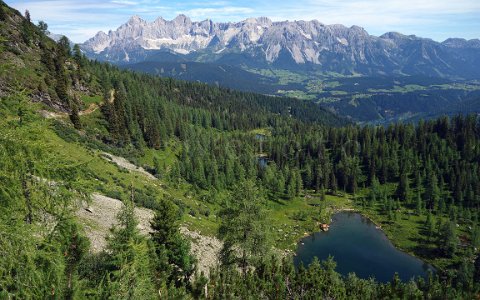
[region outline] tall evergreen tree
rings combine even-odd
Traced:
[[[157,274],[167,274],[169,280],[178,284],[184,283],[188,283],[189,279],[193,274],[195,270],[195,259],[190,253],[190,243],[181,236],[179,225],[179,214],[173,203],[162,198],[159,203],[158,207],[155,211],[155,215],[151,222],[152,231],[151,234],[152,239],[158,259]]]
[[[445,256],[450,257],[451,257],[456,253],[457,249],[458,239],[456,231],[455,224],[452,222],[447,222],[441,227],[441,231],[439,233],[438,238],[438,242],[439,248]]]
[[[408,177],[406,173],[402,173],[400,176],[400,180],[397,189],[396,194],[399,200],[403,201],[408,204],[410,203],[410,194],[409,181]]]
[[[153,273],[153,266],[150,252],[146,238],[141,236],[137,228],[138,221],[136,220],[133,201],[127,200],[121,210],[117,217],[119,224],[111,228],[111,234],[108,239],[107,249],[111,256],[109,260],[110,269],[100,287],[102,298],[123,299],[157,299]]]
[[[249,266],[256,266],[269,251],[267,236],[268,237],[267,227],[265,219],[266,216],[263,209],[264,199],[259,189],[252,180],[248,180],[242,182],[237,185],[231,194],[220,213],[222,219],[219,229],[219,234],[224,243],[221,253],[221,260],[224,266],[230,266],[238,264],[245,277]]]

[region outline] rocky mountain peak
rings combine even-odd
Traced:
[[[189,26],[192,22],[190,18],[183,14],[179,14],[173,21],[175,24],[180,25],[184,25]]]
[[[471,59],[473,65],[480,60],[480,53],[475,49],[480,49],[480,40],[449,39],[442,43],[438,43],[432,40],[394,32],[388,32],[378,37],[370,35],[363,27],[355,26],[347,27],[341,24],[325,25],[317,21],[288,21],[272,22],[268,17],[251,18],[235,23],[216,23],[209,20],[193,21],[185,15],[181,14],[170,21],[159,18],[150,23],[137,16],[131,17],[128,22],[108,34],[100,33],[83,44],[82,48],[90,57],[111,62],[140,62],[156,51],[165,52],[172,52],[179,55],[189,54],[189,59],[205,62],[215,62],[224,58],[228,61],[238,59],[249,62],[253,61],[264,65],[275,64],[283,67],[294,68],[300,65],[315,65],[329,71],[344,73],[362,72],[384,74],[400,74],[404,73],[438,75],[438,73],[457,74],[458,70],[465,67],[465,59]],[[467,52],[455,53],[451,51],[462,51],[469,48],[468,57],[462,57]]]
[[[272,25],[272,21],[267,17],[260,17],[256,18],[248,18],[242,22],[245,23],[257,25],[264,26],[268,27]]]
[[[147,22],[141,18],[137,15],[133,15],[128,21],[127,24],[131,25],[144,24]]]

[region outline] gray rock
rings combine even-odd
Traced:
[[[210,20],[194,22],[183,14],[170,21],[159,18],[152,22],[148,22],[135,15],[116,30],[107,33],[100,32],[81,46],[89,57],[116,63],[130,63],[156,59],[155,54],[166,52],[185,57],[191,61],[222,62],[227,59],[230,64],[240,65],[246,61],[266,65],[275,64],[292,68],[311,66],[327,71],[342,73],[358,73],[367,75],[382,74],[394,74],[476,78],[480,78],[480,40],[449,39],[442,43],[428,39],[391,32],[385,34],[379,37],[370,35],[362,28],[358,26],[346,27],[342,25],[325,25],[317,21],[291,21],[273,22],[265,17],[248,19],[235,23],[215,23]],[[231,58],[242,54],[243,62]]]

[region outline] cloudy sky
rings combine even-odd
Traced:
[[[441,41],[449,37],[480,38],[480,0],[310,0],[270,0],[258,1],[248,0],[244,1],[232,0],[221,1],[189,0],[178,1],[174,0],[85,0],[81,1],[65,0],[5,0],[6,3],[22,12],[28,9],[34,21],[43,20],[48,23],[50,31],[66,35],[75,42],[83,42],[101,30],[107,32],[126,22],[130,16],[135,14],[150,22],[160,16],[170,20],[182,12],[195,21],[209,19],[216,21],[239,21],[249,17],[267,16],[275,21],[284,20],[309,20],[316,19],[325,24],[357,25],[365,28],[370,34],[379,35],[389,31],[394,31],[426,37]]]

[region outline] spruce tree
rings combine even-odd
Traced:
[[[181,236],[179,225],[179,214],[173,203],[163,198],[159,203],[154,216],[151,222],[152,231],[151,236],[157,256],[157,274],[167,274],[169,281],[179,284],[184,283],[188,283],[189,279],[195,271],[195,259],[190,253],[190,243]]]
[[[29,23],[31,23],[31,16],[29,10],[25,10],[25,15],[24,13],[25,19],[25,21]]]
[[[402,173],[400,176],[400,180],[397,189],[396,194],[398,198],[399,199],[405,203],[409,204],[410,202],[410,194],[409,181],[408,177],[406,173]]]
[[[448,257],[452,257],[456,253],[457,249],[458,239],[454,222],[445,222],[441,228],[438,237],[438,243],[439,247],[442,252],[442,254]]]

